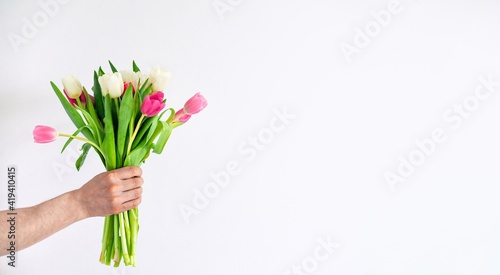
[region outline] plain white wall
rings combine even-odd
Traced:
[[[494,82],[488,91],[481,81],[500,82],[500,2],[491,0],[473,1],[326,1],[256,1],[234,0],[178,1],[59,1],[0,1],[0,130],[0,170],[5,180],[7,164],[18,166],[18,207],[33,205],[78,187],[104,169],[93,152],[79,173],[72,167],[78,147],[75,142],[66,153],[58,154],[65,140],[43,145],[33,143],[31,131],[36,124],[52,125],[63,132],[75,131],[48,83],[74,73],[90,90],[93,70],[112,61],[120,69],[128,68],[134,58],[144,72],[158,64],[173,71],[172,82],[165,92],[169,106],[179,108],[194,92],[202,92],[209,101],[208,108],[173,133],[163,155],[152,155],[143,167],[146,182],[140,213],[138,267],[113,269],[98,263],[103,218],[93,218],[74,224],[40,243],[18,253],[18,268],[8,267],[4,256],[0,261],[0,274],[117,274],[299,274],[293,266],[309,274],[498,274],[500,270],[500,203],[498,199],[500,158],[499,87]],[[212,175],[224,170],[231,163],[239,164],[239,174],[230,177],[230,183],[187,223],[178,207],[192,204],[197,192],[213,182]],[[285,108],[292,117],[287,125],[269,134],[269,126]],[[248,141],[253,137],[266,144],[252,155]],[[0,181],[0,205],[5,209],[6,180]],[[401,182],[390,185],[386,179],[387,172],[401,177]],[[442,135],[435,147],[428,143],[435,130]],[[323,241],[333,243],[332,248],[318,253]],[[427,144],[427,156],[414,141]],[[55,2],[47,12],[42,6]],[[26,26],[36,21],[35,30]]]

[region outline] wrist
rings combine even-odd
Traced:
[[[71,204],[74,205],[75,216],[76,216],[78,220],[82,220],[90,217],[90,215],[88,211],[86,206],[85,199],[81,193],[80,189],[76,189],[76,190],[71,191],[68,193],[70,196]]]

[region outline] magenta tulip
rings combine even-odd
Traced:
[[[184,108],[184,112],[191,115],[199,112],[204,109],[207,105],[207,100],[199,93],[197,93],[193,96],[185,103]]]
[[[35,143],[48,143],[53,141],[57,139],[58,135],[58,134],[57,130],[49,126],[37,125],[33,131],[33,135]]]
[[[142,104],[141,109],[142,114],[148,117],[150,117],[154,116],[160,112],[165,106],[165,103],[163,102],[164,96],[163,92],[156,92],[152,94],[147,96],[146,96]]]
[[[63,90],[63,91],[66,96],[68,100],[72,105],[72,106],[76,106],[77,104],[77,100],[70,97],[68,95],[66,91],[67,90]],[[82,104],[84,107],[86,104],[86,98],[84,93],[82,92],[80,96],[79,97]],[[93,97],[91,96],[90,96],[91,98]]]

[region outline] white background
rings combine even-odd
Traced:
[[[128,69],[134,59],[145,73],[157,64],[172,71],[174,77],[165,92],[170,107],[178,108],[196,91],[208,98],[209,106],[173,134],[162,155],[152,155],[143,167],[146,182],[140,212],[138,267],[113,269],[98,263],[103,218],[93,218],[74,224],[40,243],[18,253],[17,268],[8,267],[4,256],[0,261],[0,274],[131,274],[290,274],[294,265],[313,274],[500,274],[500,204],[499,195],[500,139],[500,86],[481,90],[490,96],[479,100],[474,94],[482,78],[500,81],[500,3],[496,1],[401,1],[386,26],[380,27],[371,12],[387,11],[390,1],[283,1],[211,1],[69,1],[52,6],[52,15],[47,15],[39,1],[0,1],[0,153],[0,171],[6,175],[7,164],[18,166],[18,207],[31,206],[79,187],[104,169],[93,152],[79,173],[72,167],[79,145],[75,142],[66,153],[59,154],[65,139],[42,145],[33,143],[31,131],[36,124],[46,124],[68,133],[75,130],[51,89],[48,81],[59,83],[62,76],[75,73],[90,91],[93,70],[111,61],[120,69]],[[192,204],[196,192],[213,181],[210,175],[221,171],[233,160],[242,169],[214,199],[187,223],[178,207]],[[384,177],[387,172],[396,173],[401,160],[420,154],[415,140],[429,139],[435,129],[442,129],[447,139],[436,146],[393,190]],[[237,149],[249,139],[265,132],[278,109],[296,116],[280,131],[265,137],[266,143],[252,160]],[[366,33],[366,26],[373,28],[369,40],[347,59],[340,45],[354,46],[358,28]],[[314,259],[319,239],[330,240],[340,245],[325,259]],[[445,120],[444,116],[456,105],[469,104],[460,125]],[[6,180],[1,180],[1,207],[5,209]],[[40,20],[30,34],[22,31],[35,20]],[[223,3],[228,10],[217,10],[214,5]]]

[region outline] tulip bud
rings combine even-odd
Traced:
[[[162,91],[166,88],[170,80],[171,76],[171,72],[168,71],[157,66],[152,69],[149,75],[149,81],[152,85],[152,90],[153,92]]]
[[[176,112],[171,122],[174,123],[185,123],[192,117],[190,116],[199,112],[204,109],[207,105],[207,100],[199,93],[198,93],[193,96],[185,103],[184,107]]]
[[[183,123],[187,122],[191,117],[191,115],[184,112],[184,109],[181,109],[176,112],[172,121],[172,123],[177,123],[175,122]]]
[[[207,106],[207,100],[199,93],[197,93],[193,96],[185,103],[184,108],[185,113],[190,114],[190,115],[198,113],[202,110]]]
[[[163,101],[164,96],[163,92],[157,92],[150,95],[146,96],[142,104],[141,109],[142,114],[148,117],[150,117],[154,116],[160,112],[165,106],[165,102],[164,104]]]
[[[53,141],[57,139],[58,134],[57,130],[51,127],[47,126],[37,125],[33,131],[33,135],[35,143],[48,143]]]
[[[121,96],[124,90],[123,80],[121,74],[117,72],[118,73],[109,74],[105,74],[101,76],[100,76],[98,80],[101,87],[102,95],[105,96],[109,94],[111,98],[117,98]]]
[[[74,99],[79,98],[82,93],[83,89],[81,84],[77,77],[72,75],[61,78],[64,88],[64,89],[67,93],[68,97]]]

